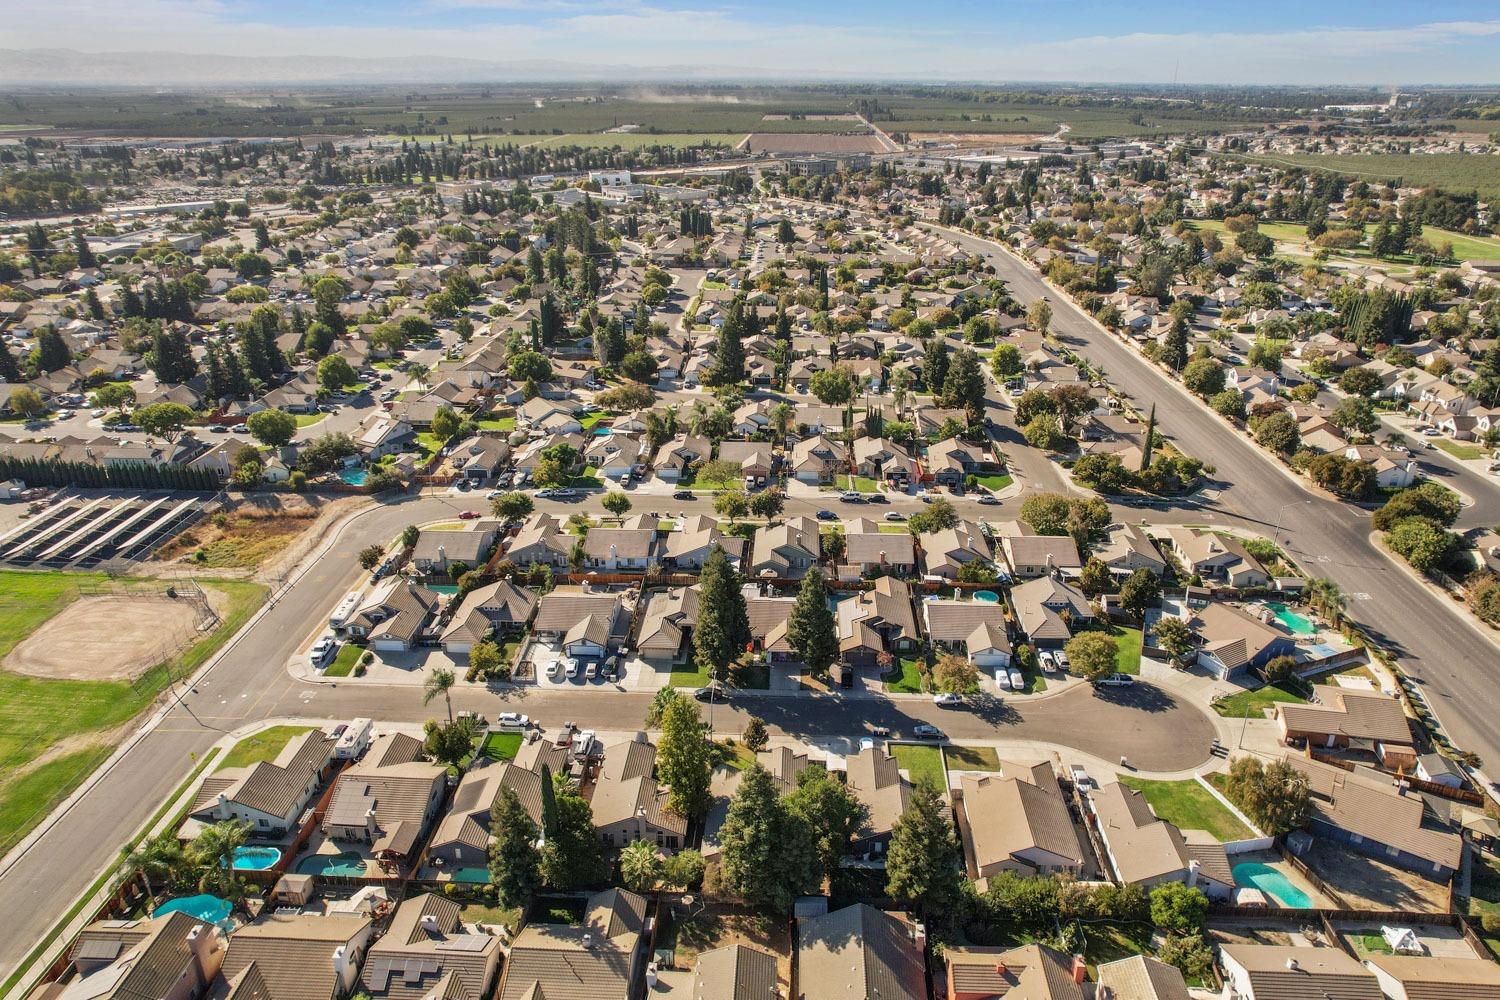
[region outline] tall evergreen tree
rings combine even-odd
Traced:
[[[710,739],[700,718],[697,704],[685,698],[677,698],[668,705],[662,714],[662,730],[656,762],[657,776],[669,787],[668,808],[679,815],[690,819],[702,816],[708,807],[712,764]]]
[[[0,383],[8,383],[15,384],[24,381],[17,362],[7,346],[0,342]]]
[[[945,339],[939,335],[935,335],[927,346],[923,361],[923,380],[929,393],[940,394],[943,390],[949,366],[948,348]]]
[[[815,830],[802,815],[790,809],[777,792],[769,774],[760,764],[753,764],[743,775],[720,832],[722,851],[722,873],[725,887],[751,905],[788,913],[797,897],[817,891],[824,874],[818,855]]]
[[[71,360],[71,354],[61,335],[50,323],[39,335],[35,355],[39,371],[44,372],[56,371],[68,365]]]
[[[895,825],[887,854],[887,893],[893,900],[917,912],[925,919],[951,914],[960,897],[963,867],[961,854],[943,802],[937,789],[925,780],[915,784],[906,810]]]
[[[1179,315],[1173,317],[1168,333],[1163,342],[1160,357],[1162,364],[1174,371],[1180,372],[1188,360],[1188,325],[1186,319]]]
[[[714,544],[704,562],[699,581],[699,615],[693,631],[694,650],[699,664],[707,667],[716,678],[747,649],[752,640],[740,575],[730,563],[722,547]]]
[[[489,867],[491,882],[495,887],[503,904],[507,906],[521,906],[528,902],[540,884],[540,853],[537,847],[539,829],[524,807],[513,789],[503,786],[492,807],[490,827],[493,837],[489,847]]]
[[[1144,433],[1140,471],[1144,472],[1150,467],[1154,445],[1154,437],[1156,421],[1156,406],[1154,401],[1150,410],[1147,427]]]
[[[74,238],[74,245],[78,266],[82,268],[93,268],[97,266],[97,260],[84,235],[81,231],[75,231]]]
[[[813,566],[803,577],[796,600],[788,616],[786,633],[789,644],[815,677],[824,677],[838,654],[838,638],[833,615],[828,606],[827,595],[820,569]]]

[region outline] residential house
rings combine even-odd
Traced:
[[[243,820],[251,825],[253,836],[277,836],[294,829],[322,782],[337,742],[317,728],[289,741],[274,759],[247,766],[218,770],[204,780],[189,811],[189,818],[199,824],[209,824],[230,820]]]
[[[674,853],[684,845],[687,832],[687,820],[667,808],[668,794],[655,780],[656,746],[641,738],[607,747],[590,800],[593,811],[594,824],[604,845],[609,848],[622,847],[643,839],[665,853]]]
[[[500,522],[489,517],[465,522],[459,531],[429,529],[420,531],[410,558],[411,565],[421,573],[447,575],[456,566],[461,566],[464,570],[480,568],[484,565],[499,533]]]
[[[694,962],[692,974],[674,982],[663,976],[658,982],[657,990],[664,991],[668,1000],[675,997],[684,1000],[762,1000],[779,996],[776,956],[747,944],[736,943],[700,953]]]
[[[535,512],[529,516],[515,536],[510,539],[504,557],[519,566],[529,566],[540,564],[561,568],[568,566],[571,552],[577,538],[564,530],[563,522],[553,515],[545,512]]]
[[[697,618],[699,587],[695,585],[690,587],[676,587],[653,591],[647,596],[645,610],[635,642],[635,648],[641,656],[651,659],[675,661],[688,646],[693,624]]]
[[[748,479],[754,478],[764,480],[771,476],[777,462],[772,445],[763,442],[749,441],[722,441],[719,447],[719,460],[739,465],[741,475]]]
[[[449,1000],[481,1000],[488,997],[502,958],[502,938],[465,927],[459,918],[463,908],[454,901],[428,892],[402,901],[384,935],[370,947],[359,977],[360,991],[374,1000],[428,1000],[431,996]]]
[[[801,482],[811,485],[830,485],[835,483],[840,475],[848,471],[847,450],[843,444],[821,434],[801,439],[793,446],[789,464],[792,476]]]
[[[712,442],[703,436],[680,434],[658,447],[653,463],[657,478],[669,482],[675,482],[683,478],[691,468],[712,458]]]
[[[817,564],[821,555],[821,539],[818,524],[813,518],[798,516],[760,529],[755,535],[752,559],[747,577],[761,576],[788,579],[799,579]]]
[[[1377,487],[1387,490],[1406,488],[1414,483],[1418,474],[1416,461],[1407,450],[1372,445],[1350,445],[1344,451],[1344,456],[1349,459],[1362,462],[1370,466],[1374,473]]]
[[[1223,844],[1205,831],[1181,829],[1156,817],[1143,793],[1114,781],[1090,792],[1086,799],[1108,862],[1119,881],[1147,889],[1166,882],[1180,882],[1200,889],[1211,899],[1226,901],[1233,895],[1235,883]]]
[[[1107,536],[1093,555],[1104,563],[1115,576],[1126,577],[1142,567],[1160,578],[1166,572],[1167,563],[1150,538],[1139,526],[1132,524],[1114,524],[1109,526]]]
[[[894,756],[882,747],[867,747],[846,758],[846,784],[867,810],[866,820],[855,836],[850,854],[876,859],[883,857],[895,824],[903,816],[911,795],[912,786],[900,773],[900,767]]]
[[[1220,602],[1209,602],[1203,606],[1195,608],[1187,623],[1199,639],[1196,661],[1221,680],[1241,675],[1249,670],[1263,667],[1276,657],[1295,654],[1296,647],[1292,639],[1278,629],[1232,605]]]
[[[860,437],[853,442],[852,462],[857,475],[900,487],[915,481],[918,477],[917,461],[906,448],[890,440],[882,438]]]
[[[1311,703],[1278,703],[1274,708],[1282,743],[1295,739],[1304,741],[1310,746],[1346,749],[1351,748],[1371,751],[1387,768],[1411,770],[1418,762],[1410,724],[1399,701],[1381,691],[1314,684]]]
[[[987,452],[983,446],[965,441],[957,437],[951,437],[927,447],[926,458],[927,471],[939,485],[955,488],[962,487],[968,475],[990,475],[998,472],[1001,468]]]
[[[610,889],[589,898],[580,924],[528,923],[510,945],[496,1000],[631,1000],[647,951],[641,946],[646,928],[646,899],[624,889]]]
[[[250,923],[237,927],[231,936],[212,994],[230,1000],[337,1000],[348,995],[355,987],[360,960],[372,938],[372,923],[368,917],[353,914],[269,913]]]
[[[909,532],[882,532],[878,523],[865,518],[858,518],[846,523],[845,540],[845,552],[841,567],[849,574],[860,576],[884,573],[910,577],[916,570],[915,540]]]
[[[213,925],[198,920],[180,911],[152,919],[102,920],[86,925],[73,943],[68,955],[74,977],[49,984],[32,995],[53,1000],[137,1000],[148,997],[157,1000],[198,1000],[212,984],[223,962],[226,944],[223,934]]]
[[[344,626],[351,638],[366,639],[376,651],[409,651],[418,644],[427,625],[438,606],[441,597],[433,591],[400,575],[393,575],[379,582],[365,598]]]
[[[1190,994],[1182,973],[1175,967],[1147,955],[1134,955],[1129,957],[1097,965],[1095,974],[1096,986],[1094,995],[1099,1000],[1189,1000]]]
[[[1064,645],[1072,635],[1073,625],[1087,623],[1093,619],[1092,607],[1086,595],[1077,587],[1055,576],[1047,575],[1028,581],[1013,588],[1010,594],[1018,626],[1034,647],[1052,649]]]
[[[411,424],[403,418],[390,416],[381,410],[370,414],[363,419],[354,436],[355,443],[366,462],[374,462],[386,456],[400,452],[415,440],[415,435]]]
[[[448,463],[461,479],[476,483],[481,483],[492,478],[506,466],[511,454],[511,448],[504,436],[485,433],[471,436],[451,447],[448,458]]]
[[[1387,775],[1359,764],[1350,770],[1299,755],[1287,754],[1284,760],[1309,778],[1311,793],[1311,831],[1376,859],[1414,872],[1437,882],[1448,882],[1460,867],[1463,850],[1462,839],[1430,811],[1421,795],[1393,783]]]
[[[441,641],[444,650],[451,654],[467,656],[474,644],[493,632],[497,635],[514,634],[524,629],[537,605],[538,597],[533,591],[505,579],[472,589],[463,599],[442,632]]]
[[[1198,575],[1204,580],[1240,589],[1266,587],[1270,582],[1270,576],[1254,556],[1249,554],[1238,540],[1229,535],[1218,535],[1194,529],[1174,526],[1166,530],[1168,544],[1188,574]]]
[[[572,657],[601,658],[612,645],[624,638],[627,622],[620,593],[590,593],[579,587],[560,587],[541,598],[532,627],[533,633],[537,638],[558,643],[565,654]]]
[[[674,570],[699,571],[715,544],[723,549],[732,564],[738,566],[743,557],[747,541],[744,537],[724,534],[720,529],[718,521],[710,515],[691,514],[675,523],[674,528],[659,545],[661,562],[665,568]]]
[[[1000,603],[990,604],[969,600],[924,600],[921,605],[927,632],[934,646],[943,650],[967,656],[977,666],[982,668],[1009,667],[1012,654],[1005,608]]]
[[[657,557],[657,534],[654,526],[641,528],[615,528],[593,527],[583,539],[584,563],[587,568],[609,572],[643,572]]]
[[[924,575],[951,580],[956,579],[963,566],[977,560],[987,567],[993,567],[994,550],[990,540],[975,522],[961,520],[955,527],[922,534],[918,538],[921,549]]]
[[[622,433],[616,429],[610,434],[592,437],[584,453],[585,462],[609,479],[618,481],[630,473],[643,469],[642,458],[646,444],[638,434]]]
[[[947,1000],[993,1000],[1010,996],[1016,1000],[1082,1000],[1095,994],[1084,992],[1087,969],[1083,963],[1044,945],[1028,944],[1013,948],[967,946],[945,948],[943,955],[946,967]],[[1107,1000],[1138,1000],[1131,996],[1112,996]]]
[[[916,927],[899,917],[862,903],[798,921],[797,963],[799,996],[812,1000],[867,1000],[874,996],[886,1000],[924,1000],[928,995],[923,941]]]
[[[1374,975],[1386,1000],[1500,1000],[1500,966],[1487,956],[1481,958],[1429,955],[1384,954],[1372,951],[1365,956],[1365,965]]]
[[[1376,976],[1349,954],[1337,947],[1226,944],[1219,948],[1219,959],[1229,995],[1240,1000],[1282,1000],[1286,998],[1316,998],[1320,1000],[1384,1000]]]
[[[403,734],[388,734],[378,737],[364,757],[339,775],[323,823],[323,832],[329,839],[367,845],[375,856],[397,861],[408,859],[420,844],[422,835],[443,800],[447,771],[442,765],[420,760],[421,742]]]
[[[1027,534],[1020,535],[1008,534],[1002,537],[1001,543],[1013,573],[1017,579],[1028,579],[1056,573],[1072,576],[1081,573],[1082,563],[1076,544],[1070,536],[1035,535]]]
[[[796,656],[787,638],[787,622],[795,601],[795,597],[769,597],[759,596],[752,585],[747,584],[745,589],[747,617],[749,621],[754,651],[765,655],[771,663],[784,663],[796,661]]]
[[[837,627],[840,644],[840,662],[843,667],[855,670],[873,668],[880,653],[889,652],[895,655],[909,655],[921,649],[921,638],[914,611],[910,586],[902,580],[889,576],[882,576],[876,580],[873,588],[839,602],[836,608]]]
[[[491,838],[490,810],[505,788],[512,790],[534,821],[541,822],[542,800],[542,777],[540,773],[511,762],[501,762],[469,770],[462,777],[446,813],[436,826],[427,851],[428,863],[452,871],[487,867]],[[564,749],[553,751],[548,741],[549,763],[566,764],[568,752]]]
[[[1025,875],[1049,875],[1065,872],[1078,876],[1083,872],[1086,856],[1068,810],[1068,804],[1050,764],[1045,762],[1027,766],[1001,761],[999,773],[980,776],[965,773],[961,779],[961,802],[967,834],[966,852],[974,877],[985,880],[1005,870]]]

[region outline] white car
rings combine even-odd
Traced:
[[[103,418],[108,412],[104,409],[96,409],[91,410],[91,416],[94,418]]]
[[[1050,673],[1055,672],[1056,666],[1050,651],[1040,651],[1038,654],[1038,661],[1043,672]]]
[[[1134,678],[1130,675],[1122,673],[1115,673],[1099,679],[1094,682],[1096,686],[1103,687],[1127,687],[1131,686],[1135,683]]]
[[[576,659],[571,657],[564,660],[564,676],[569,679],[573,679],[577,675],[579,668],[579,664]]]
[[[875,749],[876,743],[873,737],[866,736],[859,739],[859,747],[860,751]]]
[[[963,704],[963,700],[962,696],[956,693],[948,692],[935,694],[933,698],[933,704],[940,706],[955,706]]]
[[[511,712],[503,712],[497,718],[497,725],[502,728],[513,728],[524,729],[529,728],[530,722],[529,716],[521,713]]]
[[[1070,662],[1064,650],[1057,650],[1052,654],[1058,668],[1062,670],[1067,670],[1070,664]]]
[[[1006,690],[1012,690],[1013,688],[1009,673],[1004,667],[996,667],[994,675],[996,683],[1000,688]]]
[[[560,675],[562,667],[561,660],[553,659],[547,662],[545,670],[545,674],[548,678],[555,679]]]
[[[332,655],[338,645],[335,639],[325,636],[315,643],[310,652],[310,658],[313,663],[319,664]]]
[[[1024,675],[1020,670],[1014,669],[1009,670],[1009,676],[1012,688],[1017,691],[1024,691],[1026,686]]]
[[[588,680],[593,680],[597,677],[599,666],[598,661],[590,660],[585,669],[585,678]]]

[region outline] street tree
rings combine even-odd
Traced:
[[[1069,640],[1064,647],[1071,671],[1087,680],[1094,681],[1116,672],[1118,659],[1118,646],[1112,637],[1102,632],[1090,631],[1080,633]]]
[[[617,520],[622,520],[624,516],[633,506],[630,498],[621,492],[608,492],[600,503],[604,509],[615,516]]]
[[[251,414],[245,421],[251,435],[263,444],[272,447],[282,447],[290,442],[297,429],[297,422],[294,416],[279,408],[270,408]]]
[[[510,491],[502,494],[494,499],[491,503],[491,509],[494,516],[510,520],[521,520],[527,517],[533,512],[535,505],[531,496],[523,492],[517,491]]]
[[[711,547],[699,577],[699,614],[693,630],[693,641],[697,662],[710,670],[711,677],[717,678],[747,650],[752,640],[740,575],[729,562],[727,555],[718,544]]]
[[[453,716],[451,698],[451,691],[456,681],[455,672],[446,668],[438,667],[433,669],[425,681],[423,687],[423,702],[425,706],[439,696],[443,697],[446,705],[448,717],[451,723]]]
[[[150,437],[160,438],[170,443],[174,442],[181,434],[186,425],[196,415],[190,408],[182,404],[170,402],[161,402],[142,407],[135,411],[133,419]]]
[[[796,600],[788,615],[786,633],[789,644],[815,677],[824,678],[838,655],[838,639],[833,616],[828,604],[827,595],[821,572],[815,567],[808,570],[801,582]]]

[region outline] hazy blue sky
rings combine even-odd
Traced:
[[[736,71],[768,71],[798,78],[865,76],[917,79],[1155,81],[1290,83],[1492,83],[1500,81],[1500,7],[1497,3],[1377,0],[1150,2],[966,0],[867,0],[862,3],[766,0],[259,0],[0,0],[0,48],[69,48],[87,51],[185,51],[253,56],[355,56],[450,55],[497,61],[552,61],[642,68],[690,66]]]

